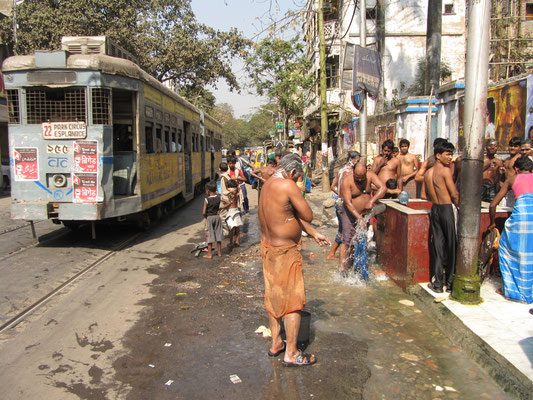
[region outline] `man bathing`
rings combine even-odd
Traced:
[[[360,159],[360,153],[356,151],[349,151],[347,154],[347,162],[337,173],[330,187],[333,192],[336,200],[335,205],[335,209],[338,222],[338,231],[330,252],[326,258],[326,260],[339,260],[335,255],[342,242],[342,218],[343,200],[340,194],[340,186],[345,175],[352,175],[354,167]]]
[[[409,195],[414,198],[416,195],[416,184],[414,178],[417,172],[419,163],[418,162],[418,158],[413,154],[409,153],[410,142],[406,139],[401,139],[399,143],[400,147],[400,154],[397,158],[400,160],[401,170],[401,181],[403,186],[403,190],[410,192]]]
[[[346,174],[343,179],[340,188],[339,196],[343,199],[342,230],[342,242],[340,246],[340,269],[341,273],[345,274],[345,260],[347,250],[351,244],[356,228],[355,224],[359,224],[361,229],[366,229],[366,223],[363,218],[363,215],[372,209],[378,199],[382,198],[386,192],[386,187],[380,178],[373,171],[368,171],[365,165],[359,162],[355,166],[353,174]],[[376,189],[375,194],[371,197],[372,185]]]
[[[306,304],[304,287],[302,257],[298,248],[301,238],[302,229],[320,245],[330,244],[328,239],[311,226],[313,213],[296,184],[297,179],[303,172],[303,162],[297,154],[287,154],[280,160],[276,173],[264,183],[259,201],[259,216],[262,234],[261,245],[265,286],[265,296],[264,305],[269,315],[272,343],[268,355],[273,357],[285,352],[283,366],[302,366],[315,364],[316,356],[299,352],[296,346],[301,317],[300,312]],[[281,318],[284,319],[286,335],[286,347],[280,336]]]

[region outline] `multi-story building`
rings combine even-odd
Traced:
[[[396,101],[409,95],[417,76],[420,60],[425,59],[428,0],[366,0],[366,19],[367,47],[377,50],[381,57],[383,74],[380,95],[375,101],[370,100],[367,108],[369,115],[386,111],[394,107]],[[358,113],[351,103],[350,90],[341,90],[341,79],[350,78],[350,74],[341,74],[347,45],[352,44],[360,45],[360,17],[359,2],[352,0],[325,0],[324,12],[327,62],[328,105],[334,120],[346,122]],[[442,24],[441,59],[451,69],[450,81],[464,77],[465,59],[465,2],[456,0],[442,0]],[[310,73],[315,74],[319,83],[319,46],[317,6],[319,0],[308,0],[304,28],[308,57],[314,63]],[[305,110],[305,117],[311,128],[311,135],[319,115],[319,92],[317,83],[314,102]],[[330,146],[336,146],[335,140],[331,139]]]

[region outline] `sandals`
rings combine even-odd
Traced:
[[[286,345],[284,344],[283,348],[278,351],[274,353],[269,349],[267,354],[268,354],[269,357],[276,357],[280,355],[281,353],[285,352],[286,348]]]
[[[317,362],[316,355],[314,361],[310,361],[312,356],[312,355],[301,352],[296,358],[294,362],[288,362],[284,361],[282,362],[283,366],[288,367],[299,367],[311,365],[315,364]]]

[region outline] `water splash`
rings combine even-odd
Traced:
[[[334,277],[334,281],[342,282],[351,286],[360,287],[366,287],[368,283],[375,280],[375,276],[368,268],[369,264],[374,264],[376,256],[375,253],[375,242],[372,242],[373,233],[370,227],[368,233],[366,229],[356,225],[355,232],[348,250],[347,255],[343,261],[346,271],[345,273],[337,272]]]

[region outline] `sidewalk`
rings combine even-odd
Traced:
[[[444,333],[455,343],[459,345],[508,393],[518,398],[531,398],[533,391],[533,316],[529,312],[531,305],[510,301],[494,291],[502,286],[501,279],[492,279],[481,286],[481,296],[484,301],[478,305],[462,305],[446,296],[444,301],[438,301],[444,297],[427,288],[426,284],[419,284],[411,289],[411,295],[415,298],[415,302],[425,314],[429,315]]]
[[[503,296],[496,294],[495,290],[502,287],[501,279],[493,279],[484,283],[481,288],[482,304],[475,306],[463,305],[448,298],[446,294],[437,294],[428,289],[425,283],[413,287],[408,291],[415,303],[439,328],[454,344],[458,345],[493,378],[495,382],[511,396],[521,399],[531,398],[533,391],[533,316],[528,312],[533,306],[507,300]],[[319,191],[325,201],[331,196],[314,188],[315,193]]]

